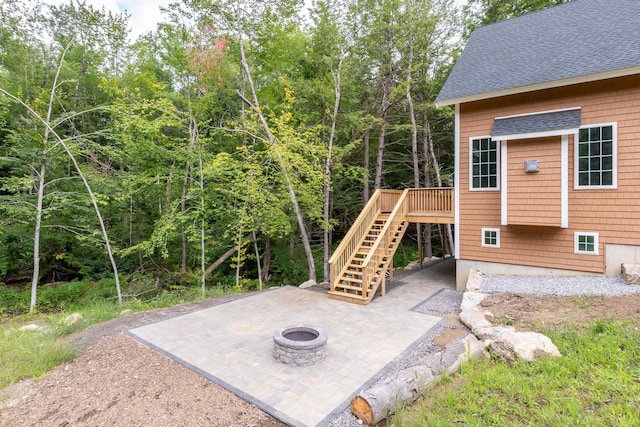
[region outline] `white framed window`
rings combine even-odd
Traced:
[[[615,122],[606,124],[584,126],[579,129],[575,139],[575,189],[581,189],[606,188],[615,189],[617,185],[617,126]]]
[[[500,248],[500,228],[482,228],[482,247]]]
[[[488,136],[482,137],[472,137],[469,142],[470,150],[470,190],[495,190],[499,189],[499,166],[500,162],[499,155],[499,143]]]
[[[574,232],[574,252],[577,254],[598,255],[599,242],[598,233],[590,232]]]

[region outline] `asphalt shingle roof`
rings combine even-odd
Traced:
[[[581,109],[572,109],[568,110],[542,113],[514,117],[496,118],[491,133],[492,138],[507,135],[526,134],[549,131],[559,130],[576,129],[581,126]]]
[[[574,0],[567,3],[512,19],[477,28],[473,33],[436,100],[439,105],[449,104],[453,100],[469,97],[481,99],[496,92],[617,70],[640,66],[640,0]]]

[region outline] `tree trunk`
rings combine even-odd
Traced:
[[[423,118],[422,147],[421,161],[422,165],[423,183],[424,187],[428,188],[432,186],[430,171],[430,160],[429,141],[430,141],[428,129],[428,117],[425,111]],[[421,265],[423,259],[427,258],[431,259],[433,255],[433,251],[431,239],[432,237],[432,224],[425,224],[424,229],[424,239],[425,245],[421,259]]]
[[[30,314],[35,312],[37,293],[37,287],[39,279],[40,269],[40,242],[43,202],[46,183],[45,174],[46,176],[46,167],[47,145],[50,133],[53,131],[50,126],[54,100],[57,86],[65,55],[71,44],[68,44],[65,48],[60,59],[51,89],[50,96],[48,104],[46,120],[42,120],[33,110],[24,103],[13,96],[2,90],[6,95],[17,100],[30,112],[34,114],[43,121],[45,128],[43,139],[43,149],[41,163],[41,168],[39,176],[39,184],[37,194],[36,221],[34,227],[34,252],[33,257],[34,263],[32,279],[30,306]]]
[[[423,365],[418,365],[400,371],[395,378],[386,382],[375,385],[369,389],[361,392],[351,400],[351,408],[353,415],[367,425],[372,426],[378,423],[392,414],[399,408],[405,404],[413,401],[422,394],[424,387],[431,382],[434,378],[430,369]]]
[[[309,273],[308,277],[310,281],[316,282],[316,275],[315,264],[308,234],[300,207],[298,202],[296,193],[293,186],[288,172],[289,168],[282,158],[278,150],[274,150],[278,164],[284,176],[289,195],[293,206],[307,260]],[[242,28],[238,28],[238,38],[241,57],[241,63],[252,94],[253,102],[249,101],[242,93],[236,91],[237,95],[257,114],[267,138],[268,142],[271,147],[276,147],[278,143],[272,132],[260,107],[256,89],[251,74],[244,50],[244,43],[242,35]]]
[[[206,268],[204,272],[205,278],[207,278],[221,265],[236,252],[236,247],[234,246],[226,252],[207,268]]]
[[[428,140],[429,151],[432,159],[434,168],[436,175],[438,187],[442,187],[442,183],[438,159],[437,158],[435,152],[431,130],[428,116],[428,112],[425,110],[423,118],[424,122],[424,129],[426,136]],[[449,253],[453,255],[454,248],[453,235],[451,225],[447,223],[446,228],[446,236],[450,252]],[[442,243],[444,249],[444,240]]]
[[[270,237],[267,237],[265,241],[265,249],[263,254],[262,269],[262,274],[263,276],[262,281],[267,284],[270,280],[270,274],[269,274],[271,258],[272,246],[272,241]]]
[[[342,54],[340,54],[337,71],[332,74],[334,82],[334,89],[335,97],[331,128],[328,144],[328,150],[325,165],[325,171],[326,181],[324,187],[323,218],[324,222],[323,239],[323,282],[329,282],[330,271],[329,264],[331,245],[331,228],[329,224],[330,218],[330,210],[331,176],[333,160],[332,158],[333,144],[335,137],[337,118],[340,104],[341,94],[341,74],[343,58]]]
[[[365,171],[365,179],[363,185],[363,204],[366,205],[370,198],[369,187],[370,161],[369,163],[370,149],[370,133],[368,129],[365,133],[363,138],[364,150],[363,168]]]
[[[411,32],[411,27],[412,5],[411,0],[406,0],[407,12],[409,16],[409,20],[408,24],[409,32],[407,39],[407,66],[406,81],[407,87],[406,92],[406,96],[411,126],[412,155],[413,163],[414,188],[420,188],[420,165],[418,151],[418,133],[414,105],[411,93],[412,87],[413,48],[413,35]],[[420,268],[422,265],[424,256],[423,252],[422,227],[420,223],[416,224],[416,234],[418,246],[419,260]]]
[[[43,201],[45,186],[45,180],[46,166],[43,159],[41,166],[41,169],[39,175],[39,184],[37,194],[37,200],[36,215],[34,231],[34,249],[33,256],[34,264],[33,268],[31,292],[30,307],[30,313],[34,313],[36,305],[37,288],[39,280],[40,260],[40,239]]]
[[[385,125],[384,121],[385,119],[383,116],[383,123],[381,126],[378,139],[378,144],[376,160],[376,167],[374,181],[374,189],[377,190],[381,188],[382,177],[383,173],[384,147],[385,149]]]
[[[201,287],[202,297],[204,298],[206,294],[206,277],[204,273],[205,269],[206,257],[205,234],[205,211],[204,188],[204,178],[203,161],[202,144],[199,138],[199,131],[197,122],[195,118],[191,117],[193,132],[193,136],[194,142],[197,142],[198,148],[199,180],[200,199],[201,219],[200,241],[201,273]]]
[[[181,272],[186,274],[187,260],[187,237],[183,227],[181,235]],[[181,212],[184,216],[186,212],[186,202],[187,188],[189,176],[189,168],[187,165],[187,170],[185,170],[185,175],[182,188],[181,203]]]
[[[255,231],[252,231],[252,238],[254,246],[255,251],[257,268],[258,271],[259,289],[261,292],[263,288],[263,282],[262,277],[261,266],[259,250]]]

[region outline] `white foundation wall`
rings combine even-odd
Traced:
[[[525,275],[534,276],[598,276],[599,274],[571,270],[526,266],[520,265],[479,261],[458,259],[456,262],[456,289],[464,292],[470,269],[478,270],[484,274],[499,275],[512,275],[521,276]],[[618,264],[618,272],[614,274],[620,274],[620,267]]]
[[[601,274],[571,270],[528,266],[490,262],[459,259],[456,262],[456,284],[457,290],[463,291],[465,288],[470,269],[475,269],[485,274],[500,275],[520,275],[543,276],[600,276]],[[615,276],[621,274],[621,266],[623,263],[634,264],[640,264],[640,246],[631,245],[609,244],[605,244],[605,271],[604,276]]]
[[[640,264],[640,246],[612,244],[605,244],[605,276],[613,276],[621,274],[621,264],[625,263],[632,264]]]

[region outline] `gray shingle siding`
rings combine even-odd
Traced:
[[[640,66],[640,0],[575,0],[568,3],[508,20],[478,28],[474,31],[436,100],[440,104],[446,104],[448,100],[479,96],[495,92]]]
[[[525,134],[541,132],[572,129],[578,129],[581,125],[581,109],[568,110],[535,114],[522,116],[495,119],[491,134],[492,138],[507,135]]]

